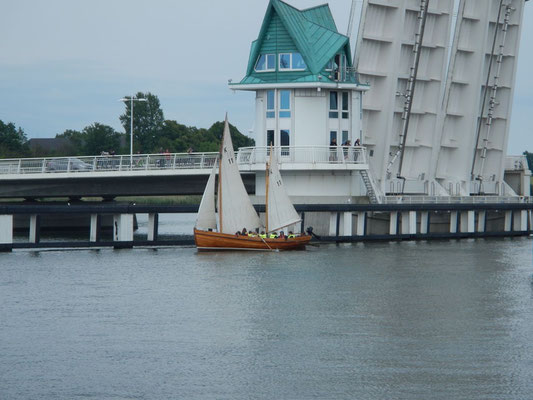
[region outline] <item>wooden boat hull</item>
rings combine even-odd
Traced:
[[[194,229],[195,244],[199,250],[216,250],[220,249],[235,250],[289,250],[304,249],[306,244],[311,240],[311,236],[307,235],[298,236],[294,238],[283,238],[273,239],[267,238],[263,239],[259,237],[240,236],[209,231],[205,231]]]

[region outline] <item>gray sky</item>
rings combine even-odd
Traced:
[[[244,75],[251,43],[257,36],[269,0],[188,1],[178,0],[153,0],[149,2],[136,0],[46,0],[3,0],[0,15],[0,91],[0,120],[12,122],[24,129],[28,137],[52,137],[69,129],[80,130],[91,123],[100,122],[123,131],[118,118],[125,108],[117,99],[138,91],[151,92],[160,98],[165,117],[187,125],[206,127],[223,118],[227,110],[231,122],[245,134],[253,126],[254,110],[254,93],[232,92],[227,87],[227,79],[240,80]],[[533,37],[533,4],[527,4],[523,31],[509,147],[509,154],[518,154],[525,150],[533,151],[532,119],[533,105],[533,54],[529,40]],[[340,32],[346,31],[351,0],[328,0]],[[304,8],[324,3],[320,0],[288,0],[295,7]]]

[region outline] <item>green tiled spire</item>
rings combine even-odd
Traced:
[[[311,82],[318,80],[321,74],[321,81],[328,81],[330,74],[324,70],[331,59],[337,54],[343,54],[347,57],[348,67],[352,67],[350,46],[348,37],[338,32],[330,10],[327,4],[303,10],[299,10],[280,0],[270,0],[257,40],[252,43],[246,75],[239,84],[262,83]],[[306,71],[278,71],[278,54],[298,51],[302,56],[307,66]],[[260,54],[276,54],[276,71],[268,72],[256,72],[254,68]]]

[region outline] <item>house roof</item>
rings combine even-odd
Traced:
[[[351,57],[348,37],[338,32],[330,10],[327,4],[303,10],[298,9],[280,0],[270,0],[261,28],[258,39],[252,43],[247,72],[247,77],[252,73],[269,25],[274,12],[278,15],[283,25],[288,32],[305,61],[310,72],[315,75],[320,74],[327,64],[335,55],[340,50],[344,48],[351,67]]]

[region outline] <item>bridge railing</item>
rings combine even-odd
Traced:
[[[106,155],[83,157],[59,157],[8,159],[0,159],[0,175],[19,174],[33,174],[94,172],[160,170],[195,169],[211,169],[218,158],[218,152],[209,152],[207,153],[173,153],[122,155]],[[364,147],[295,146],[291,147],[278,147],[273,150],[278,152],[278,159],[280,163],[339,164],[366,164],[366,152]],[[238,149],[237,160],[239,165],[265,164],[270,155],[270,147],[246,147]]]
[[[274,147],[273,150],[277,152],[278,160],[281,164],[288,163],[305,163],[314,164],[318,163],[325,164],[366,164],[366,149],[361,146],[283,146],[279,147]],[[238,164],[264,164],[270,158],[270,147],[245,147],[239,149],[237,160]]]
[[[218,153],[162,153],[164,154],[128,155],[110,155],[83,157],[59,157],[15,159],[0,159],[0,174],[24,174],[47,173],[84,172],[127,171],[177,169],[193,169],[211,168],[218,158]]]

